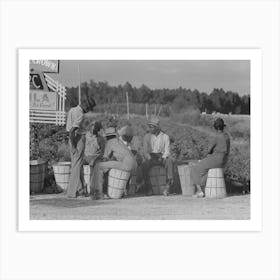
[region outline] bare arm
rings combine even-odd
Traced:
[[[105,146],[103,157],[105,159],[109,159],[111,154],[113,151],[112,146],[110,142],[107,142]]]
[[[216,145],[216,138],[214,138],[210,143],[208,150],[208,154],[212,154],[214,149]]]
[[[164,144],[164,152],[162,156],[163,159],[166,159],[170,154],[170,139],[168,135],[165,135]]]

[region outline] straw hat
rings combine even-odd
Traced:
[[[148,125],[153,125],[151,126],[159,127],[160,126],[160,122],[158,117],[156,116],[151,116],[150,121],[149,119]]]
[[[116,129],[113,127],[108,127],[110,128],[106,128],[105,130],[105,134],[106,138],[108,136],[116,135],[115,136],[117,135]]]

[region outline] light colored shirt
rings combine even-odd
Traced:
[[[68,113],[67,117],[66,130],[69,132],[73,127],[77,127],[78,129],[76,133],[79,134],[85,134],[85,128],[83,127],[84,113],[82,108],[78,104],[78,106],[71,108]]]
[[[134,157],[133,155],[126,145],[118,139],[116,138],[114,138],[107,141],[105,146],[104,155],[105,158],[111,158],[112,156],[116,158],[117,161],[124,161],[125,159],[128,160],[134,161]]]
[[[169,136],[161,131],[157,136],[153,134],[146,134],[144,138],[144,152],[147,153],[161,153],[164,159],[170,156],[170,141]]]

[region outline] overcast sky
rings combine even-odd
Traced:
[[[100,81],[106,81],[111,85],[116,85],[123,84],[127,81],[134,86],[138,87],[145,83],[150,89],[161,88],[176,88],[180,87],[193,89],[197,89],[201,92],[210,93],[215,88],[222,88],[227,91],[229,90],[237,92],[241,95],[246,94],[250,94],[250,61],[246,60],[192,60],[185,60],[173,61],[163,60],[159,61],[145,60],[112,60],[108,61],[100,60],[89,60],[85,61],[71,60],[60,60],[60,74],[52,74],[53,77],[58,79],[65,86],[78,86],[78,63],[80,66],[81,82],[88,81],[92,79],[97,82]]]

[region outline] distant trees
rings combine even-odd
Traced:
[[[214,111],[222,113],[243,114],[250,114],[250,96],[246,95],[241,97],[238,93],[230,91],[225,91],[221,88],[214,88],[210,94],[206,94],[205,92],[200,92],[196,89],[192,90],[180,87],[176,89],[169,89],[165,88],[152,90],[147,86],[143,84],[139,88],[133,87],[128,81],[124,85],[110,86],[107,81],[96,82],[92,79],[89,83],[85,82],[81,84],[81,91],[83,95],[86,91],[89,95],[93,95],[98,105],[107,104],[126,103],[126,97],[125,93],[128,92],[130,103],[151,104],[161,104],[171,106],[173,111],[178,112],[191,107],[211,114]],[[67,88],[66,110],[78,104],[78,88],[76,87]]]

